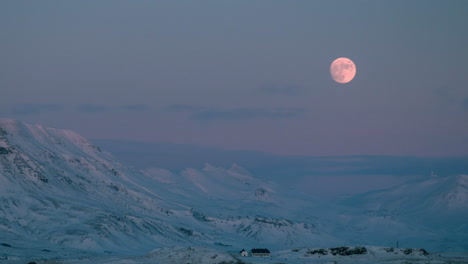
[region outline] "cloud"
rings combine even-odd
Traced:
[[[202,111],[208,109],[207,107],[197,106],[188,105],[178,104],[173,104],[175,105],[170,105],[166,107],[163,108],[164,111],[181,112],[193,112]]]
[[[304,88],[300,86],[296,85],[264,85],[257,89],[257,92],[268,95],[292,96],[296,96],[301,94],[304,92]]]
[[[191,120],[210,121],[218,120],[231,121],[245,121],[263,119],[269,120],[284,119],[288,119],[297,118],[303,115],[305,112],[305,108],[224,108],[206,107],[186,105],[172,105],[165,108],[163,110],[188,113]]]
[[[236,108],[232,109],[208,109],[191,114],[191,119],[196,120],[223,120],[240,121],[244,121],[260,119],[287,119],[296,118],[300,116],[304,113],[304,109],[300,108],[265,109],[257,108]]]
[[[82,104],[77,106],[78,111],[88,113],[96,113],[112,111],[119,111],[138,112],[145,111],[150,109],[152,108],[148,105],[144,104],[126,104],[122,105],[110,106],[94,104]]]
[[[145,111],[150,109],[152,108],[148,105],[142,104],[126,104],[128,105],[123,105],[119,107],[121,110],[132,111]]]
[[[148,105],[144,104],[128,104],[111,106],[95,104],[81,104],[77,106],[76,105],[76,109],[81,112],[88,113],[99,113],[113,111],[139,112],[145,111],[150,109],[152,108]]]
[[[80,112],[91,113],[107,112],[110,108],[106,106],[102,105],[88,104],[80,104],[82,105],[78,105],[77,108]]]
[[[58,104],[25,104],[13,107],[11,111],[13,115],[22,115],[20,116],[32,115],[41,113],[46,112],[50,112],[57,111],[63,109],[63,106]]]

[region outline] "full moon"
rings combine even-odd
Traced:
[[[349,82],[355,77],[356,73],[356,67],[353,61],[347,58],[341,57],[342,58],[338,58],[333,61],[330,67],[330,72],[331,76],[336,82],[344,84]]]

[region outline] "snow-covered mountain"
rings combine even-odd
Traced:
[[[141,173],[117,162],[113,157],[74,132],[27,124],[13,120],[1,120],[0,125],[0,215],[0,254],[11,255],[38,254],[69,255],[111,252],[121,254],[145,253],[154,248],[165,245],[203,244],[217,246],[254,246],[258,244],[273,245],[280,241],[292,245],[306,241],[320,241],[320,232],[310,223],[304,223],[292,218],[284,218],[288,213],[275,202],[274,192],[267,183],[260,182],[237,166],[227,170],[208,166],[201,172],[189,168],[172,180],[170,172],[157,173],[151,172]],[[161,180],[165,173],[166,181]]]
[[[392,188],[374,191],[348,197],[335,202],[325,201],[289,190],[275,183],[260,181],[242,169],[242,179],[228,177],[239,169],[238,165],[228,170],[208,165],[199,171],[193,169],[185,170],[179,174],[172,174],[167,171],[154,169],[146,171],[147,175],[152,175],[168,186],[167,190],[177,192],[185,188],[184,194],[189,195],[186,203],[197,209],[197,203],[207,202],[204,211],[213,213],[225,210],[225,216],[234,211],[238,215],[246,216],[245,221],[253,221],[247,217],[257,213],[274,218],[294,219],[320,232],[319,241],[313,239],[296,244],[323,245],[336,243],[356,245],[368,244],[390,246],[422,247],[432,251],[468,251],[468,192],[467,183],[468,175],[460,175],[424,178],[410,181]],[[229,222],[231,230],[243,234],[243,229],[231,229],[242,224],[236,224],[236,216],[216,222],[217,227]],[[241,193],[243,197],[240,201],[230,194],[234,191]],[[267,234],[276,233],[262,225],[262,230],[267,229]],[[288,239],[277,239],[285,245]],[[277,233],[269,238],[282,238]],[[297,226],[293,229],[301,231],[301,227]],[[297,243],[301,236],[296,236]],[[201,201],[196,198],[205,197]],[[294,230],[287,234],[294,234]],[[249,228],[255,229],[252,224]]]
[[[157,168],[140,171],[121,164],[111,155],[73,132],[32,125],[13,120],[0,120],[0,256],[26,256],[63,257],[95,254],[142,255],[157,247],[201,245],[231,251],[255,247],[278,249],[297,247],[329,247],[347,244],[370,244],[393,246],[396,240],[406,247],[425,247],[429,250],[467,250],[467,176],[437,177],[417,182],[413,182],[394,188],[351,197],[338,203],[325,201],[291,190],[280,184],[259,179],[238,165],[226,169],[208,165],[201,169],[186,169],[177,173]]]
[[[166,219],[172,212],[167,207],[177,210],[176,206],[140,186],[132,180],[132,172],[113,160],[111,156],[92,145],[82,137],[70,131],[51,129],[3,119],[0,124],[0,189],[1,193],[0,216],[0,230],[3,243],[12,246],[6,249],[16,250],[19,246],[37,248],[46,252],[60,248],[99,252],[110,251],[115,247],[124,252],[141,249],[148,250],[155,246],[186,239],[184,233],[178,230],[178,223]],[[38,254],[31,249],[30,254]]]
[[[340,225],[354,226],[355,229],[367,230],[365,237],[369,242],[381,241],[383,237],[394,242],[399,241],[401,245],[412,245],[419,243],[421,247],[442,251],[468,251],[468,175],[458,175],[443,177],[434,177],[416,180],[388,189],[375,191],[347,198],[340,202],[346,208],[353,208],[353,210],[346,209],[340,213]]]

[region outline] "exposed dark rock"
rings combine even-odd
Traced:
[[[385,248],[385,250],[387,253],[394,252],[394,248]]]
[[[120,174],[113,168],[111,168],[110,171],[114,176],[118,176]]]
[[[293,222],[289,220],[283,219],[277,219],[261,217],[257,216],[254,220],[254,222],[272,225],[277,228],[280,227],[289,226],[293,225]]]
[[[215,242],[214,244],[219,246],[228,247],[233,247],[230,245],[224,244],[219,242]]]
[[[189,236],[193,236],[194,232],[193,230],[188,229],[180,227],[180,228],[177,229],[182,232],[184,235]]]
[[[266,195],[267,194],[267,190],[266,190],[263,188],[258,188],[255,192],[255,196],[258,197],[262,197]]]
[[[412,253],[414,251],[410,248],[407,248],[403,250],[403,253],[406,255],[408,255]]]
[[[7,149],[9,148],[0,147],[0,155],[4,155],[12,153],[11,150]]]
[[[424,256],[428,256],[430,254],[424,249],[419,249],[419,253],[420,251]]]
[[[206,218],[206,216],[202,213],[196,211],[192,209],[191,212],[193,217],[197,220],[203,222],[210,222],[210,220]]]
[[[98,151],[98,152],[102,152],[102,151],[100,147],[94,145],[90,145],[91,148]]]
[[[48,179],[44,176],[40,174],[36,174],[38,175],[35,175],[38,179],[44,183],[48,183]]]
[[[314,254],[322,255],[326,255],[328,254],[328,250],[326,249],[317,249],[315,250],[308,250],[306,253],[306,255],[316,255]]]
[[[118,192],[120,190],[118,186],[111,183],[112,184],[108,185],[108,187]]]
[[[365,254],[367,253],[367,249],[364,247],[353,247],[355,248],[347,247],[339,247],[335,248],[330,248],[330,250],[331,254],[336,255],[346,256],[353,255]]]

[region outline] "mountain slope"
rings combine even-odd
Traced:
[[[11,244],[24,241],[33,240],[44,242],[60,247],[100,252],[116,249],[129,251],[134,250],[149,242],[145,250],[173,241],[185,240],[185,236],[165,218],[172,212],[165,207],[178,208],[134,183],[129,177],[131,172],[80,136],[72,132],[34,126],[10,120],[1,121],[0,132],[0,178],[1,184],[0,227],[3,237],[12,239]],[[122,241],[138,241],[142,243],[132,249],[133,242],[124,247]]]
[[[466,251],[468,247],[468,175],[455,175],[457,176],[437,177],[438,176],[413,181],[388,189],[370,192],[345,199],[340,203],[347,208],[355,208],[359,210],[345,211],[341,212],[343,219],[341,223],[367,230],[369,234],[365,239],[378,240],[386,233],[390,234],[385,236],[390,240],[392,234],[394,243],[398,240],[408,244],[420,243],[421,246],[442,251]],[[357,211],[361,216],[357,217]]]
[[[271,212],[266,205],[273,202],[266,198],[267,183],[262,183],[237,166],[228,170],[207,166],[202,172],[189,169],[183,172],[178,184],[162,183],[150,174],[144,174],[118,163],[114,158],[72,131],[45,128],[12,120],[0,120],[0,201],[0,243],[7,245],[0,247],[0,255],[17,256],[58,256],[101,254],[130,254],[145,253],[154,248],[166,245],[185,245],[200,244],[223,247],[229,245],[236,247],[267,245],[280,247],[276,238],[288,238],[282,242],[293,245],[310,241],[320,241],[331,236],[323,235],[309,223],[299,222],[292,218],[286,219],[287,211]],[[253,229],[256,233],[239,232],[239,228]],[[280,233],[272,233],[273,229]]]

